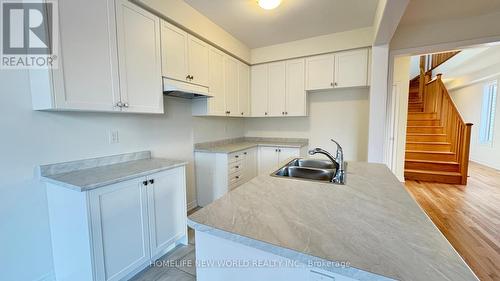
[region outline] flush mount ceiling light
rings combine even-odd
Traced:
[[[257,0],[258,3],[260,7],[267,10],[271,10],[276,8],[281,4],[281,0]]]

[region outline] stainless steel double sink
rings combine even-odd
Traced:
[[[312,181],[316,181],[328,183],[335,183],[334,180],[337,170],[337,164],[327,160],[306,159],[300,158],[295,158],[276,171],[271,174],[271,176],[278,177],[293,178]]]

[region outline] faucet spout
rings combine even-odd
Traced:
[[[343,150],[339,143],[331,138],[331,141],[335,143],[337,145],[336,156],[337,157],[334,157],[327,151],[323,149],[319,148],[315,148],[311,150],[308,151],[309,155],[319,154],[323,154],[324,155],[330,159],[332,163],[334,163],[337,169],[336,173],[332,181],[339,184],[345,184],[346,172],[346,164],[344,161]]]

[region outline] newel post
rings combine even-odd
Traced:
[[[471,129],[473,124],[471,123],[466,123],[463,142],[462,145],[463,145],[462,149],[461,158],[461,184],[466,186],[467,182],[468,171],[469,161],[470,147]]]

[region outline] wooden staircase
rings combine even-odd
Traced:
[[[464,122],[443,83],[439,73],[435,79],[429,81],[432,75],[432,70],[423,69],[419,77],[410,81],[405,162],[405,179],[465,185],[467,181],[468,162],[469,154],[471,124]]]

